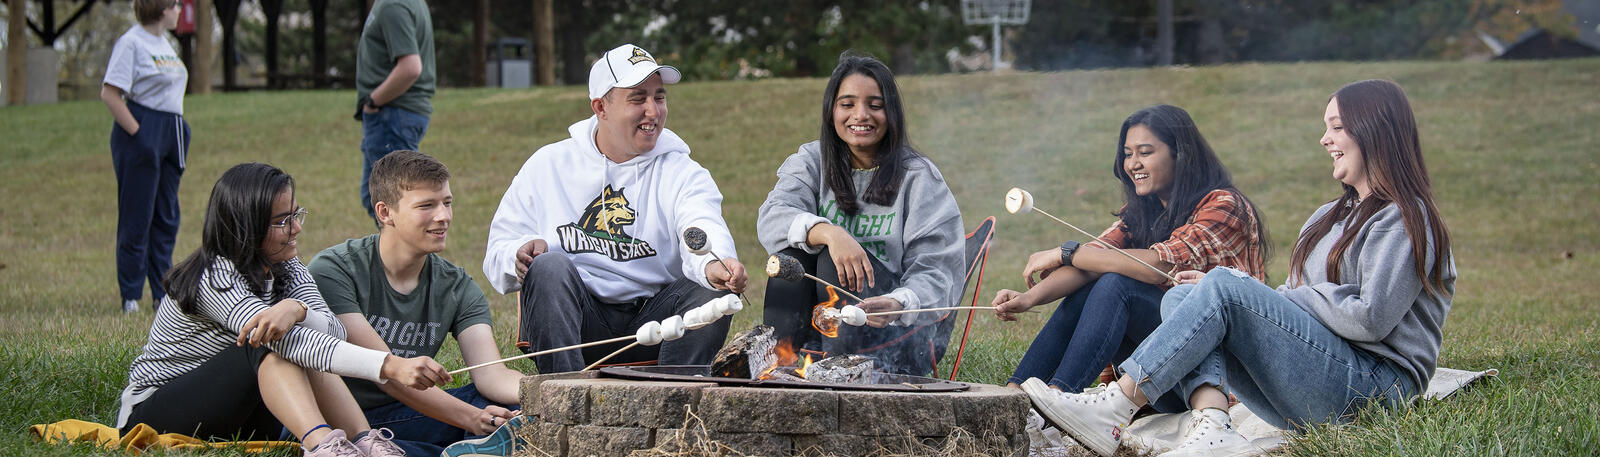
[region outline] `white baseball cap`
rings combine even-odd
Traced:
[[[673,84],[681,81],[681,73],[675,67],[659,65],[650,54],[641,48],[632,44],[625,44],[607,52],[593,64],[589,78],[589,94],[592,100],[602,98],[613,88],[630,88],[641,84],[653,74],[659,72],[664,84]]]

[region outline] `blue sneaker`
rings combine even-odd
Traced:
[[[498,457],[511,456],[518,446],[517,432],[526,427],[531,426],[529,416],[523,415],[517,415],[488,435],[481,438],[460,441],[443,448],[440,457],[472,457],[493,456]]]

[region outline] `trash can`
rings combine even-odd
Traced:
[[[528,56],[532,46],[530,40],[522,38],[499,38],[488,45],[486,63],[486,84],[491,87],[518,88],[525,88],[530,86],[532,81],[532,63]]]

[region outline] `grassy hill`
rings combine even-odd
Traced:
[[[1110,171],[1120,120],[1141,107],[1163,102],[1187,108],[1246,194],[1263,210],[1273,242],[1270,277],[1281,283],[1295,232],[1314,208],[1338,194],[1329,159],[1317,143],[1322,133],[1321,115],[1329,93],[1350,81],[1379,77],[1400,83],[1412,99],[1442,213],[1452,231],[1460,277],[1439,364],[1464,369],[1499,368],[1501,377],[1440,402],[1423,401],[1415,409],[1366,413],[1354,426],[1318,428],[1293,444],[1294,454],[1480,455],[1591,454],[1600,448],[1600,289],[1594,288],[1600,253],[1600,59],[1523,63],[1326,63],[901,78],[912,141],[942,168],[970,226],[989,215],[998,216],[998,231],[982,294],[986,303],[999,288],[1022,288],[1021,268],[1027,254],[1075,237],[1044,217],[1006,215],[1000,201],[1007,188],[1031,189],[1038,206],[1081,226],[1105,227],[1121,199]],[[147,295],[142,315],[123,316],[118,309],[113,255],[116,192],[107,143],[111,118],[98,101],[0,109],[0,270],[0,455],[78,455],[90,449],[35,445],[25,434],[26,425],[74,418],[111,423],[118,394],[151,320]],[[354,95],[343,91],[220,94],[188,97],[185,110],[195,133],[180,196],[184,215],[176,258],[196,248],[208,190],[225,168],[246,161],[270,162],[296,176],[298,201],[311,211],[301,241],[303,259],[336,242],[371,232],[358,198],[360,125],[351,119]],[[523,90],[443,89],[422,148],[451,166],[457,206],[447,258],[471,271],[490,294],[503,354],[513,354],[514,301],[488,290],[480,269],[489,219],[518,166],[539,146],[567,137],[566,126],[589,115],[582,88],[566,87]],[[671,86],[667,125],[688,141],[697,160],[712,172],[726,198],[724,210],[746,264],[759,264],[766,255],[755,239],[755,215],[783,158],[817,136],[823,79],[690,83]],[[972,382],[1001,383],[1047,315],[1007,324],[980,314],[959,377]],[[740,313],[735,329],[758,322],[759,309]],[[751,298],[760,297],[765,278],[752,278]],[[457,356],[440,359],[448,368],[461,366]],[[531,373],[531,362],[512,365]]]

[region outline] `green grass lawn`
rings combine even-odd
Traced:
[[[1020,273],[1026,254],[1075,237],[1044,217],[1006,215],[1000,202],[1008,187],[1031,189],[1038,206],[1081,226],[1105,227],[1121,198],[1110,171],[1120,120],[1141,107],[1164,102],[1188,109],[1270,226],[1274,254],[1269,267],[1274,286],[1286,276],[1289,248],[1305,217],[1339,192],[1328,157],[1317,143],[1323,131],[1320,119],[1328,94],[1347,82],[1375,77],[1398,81],[1412,98],[1442,213],[1452,231],[1460,276],[1439,364],[1464,369],[1499,368],[1500,377],[1440,402],[1424,401],[1409,410],[1369,412],[1353,426],[1319,428],[1294,441],[1289,453],[1309,455],[1589,455],[1600,451],[1600,288],[1600,203],[1600,59],[1524,63],[1331,63],[911,77],[901,79],[912,141],[942,168],[970,227],[989,215],[998,216],[998,231],[983,288],[986,303],[999,288],[1022,288]],[[124,316],[119,311],[113,256],[116,193],[108,146],[110,116],[99,102],[0,108],[0,265],[0,455],[81,455],[92,449],[36,445],[25,433],[27,425],[74,418],[111,424],[128,364],[142,346],[152,313]],[[208,190],[223,170],[242,161],[275,164],[297,177],[299,202],[312,211],[300,240],[304,260],[323,247],[371,232],[358,198],[360,124],[350,119],[354,94],[343,91],[221,94],[189,97],[185,108],[195,133],[181,194],[184,217],[175,258],[196,249]],[[581,87],[521,90],[449,89],[439,92],[431,128],[421,147],[452,167],[456,212],[447,259],[472,271],[490,296],[503,354],[513,354],[514,301],[489,290],[480,270],[489,219],[516,170],[537,147],[567,137],[566,126],[589,115]],[[689,142],[697,160],[712,172],[726,198],[724,211],[746,265],[759,265],[766,255],[755,239],[755,215],[783,159],[817,134],[823,79],[748,81],[672,85],[668,125]],[[977,317],[959,378],[969,382],[1002,383],[1047,315],[1027,315],[1020,323],[1002,323],[985,314]],[[758,307],[736,316],[735,329],[758,322]],[[450,369],[462,365],[453,348],[440,359]],[[753,277],[750,297],[761,297],[765,279]],[[531,362],[512,366],[532,372]]]

